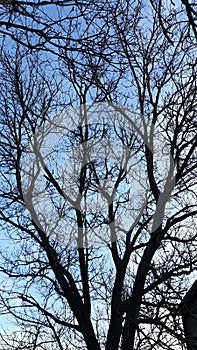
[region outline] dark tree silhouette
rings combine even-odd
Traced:
[[[190,2],[138,1],[53,1],[7,1],[0,5],[1,61],[0,100],[1,135],[0,148],[1,176],[0,197],[0,218],[2,226],[1,273],[1,311],[8,314],[16,324],[13,331],[8,329],[1,333],[1,345],[3,349],[99,349],[185,349],[185,342],[180,317],[176,310],[189,285],[197,266],[196,202],[196,104],[196,6]]]

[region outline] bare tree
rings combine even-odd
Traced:
[[[1,114],[1,190],[0,215],[4,240],[1,252],[1,272],[6,276],[1,288],[1,310],[13,316],[17,325],[14,343],[4,335],[2,340],[4,348],[31,349],[118,349],[184,349],[184,336],[176,309],[186,290],[197,264],[195,223],[196,207],[196,86],[195,45],[192,40],[195,31],[190,20],[191,32],[183,10],[170,8],[168,15],[163,9],[163,3],[149,5],[142,1],[83,3],[63,1],[53,2],[52,11],[48,1],[32,2],[16,1],[2,5],[2,30],[0,106]],[[194,6],[190,5],[189,10],[194,14]],[[52,12],[57,16],[55,21]]]

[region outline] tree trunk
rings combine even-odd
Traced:
[[[117,310],[112,310],[110,326],[109,327],[106,345],[105,349],[108,350],[118,350],[119,346],[121,329],[122,325],[122,317]]]
[[[132,317],[130,313],[128,311],[127,316],[127,318],[125,323],[123,335],[123,340],[121,348],[123,350],[133,350],[134,348],[134,344],[135,336],[137,325],[135,319],[132,319]]]

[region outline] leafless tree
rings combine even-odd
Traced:
[[[11,1],[1,6],[1,32],[3,36],[1,51],[1,75],[0,104],[1,132],[0,155],[1,159],[0,216],[4,241],[1,251],[1,272],[5,277],[1,284],[1,312],[10,314],[16,322],[13,339],[9,329],[1,336],[4,349],[106,349],[184,349],[184,337],[177,308],[197,267],[196,213],[196,94],[195,21],[194,16],[195,6],[182,1],[184,7],[178,8],[169,1],[167,13],[162,2],[129,1],[99,1],[96,5],[91,2],[49,1]],[[50,135],[61,136],[49,151],[43,146]]]
[[[156,1],[150,0],[150,2],[154,10],[158,16],[159,22],[163,33],[169,42],[173,45],[173,41],[172,41],[170,33],[170,29],[168,25],[168,19],[169,21],[168,15],[171,15],[173,12],[176,13],[178,8],[179,15],[179,19],[177,21],[177,26],[181,23],[185,26],[186,30],[191,34],[191,32],[194,34],[190,36],[193,37],[193,40],[197,40],[197,6],[195,2],[192,2],[187,0],[173,1],[174,0],[168,1],[164,1],[160,0]]]

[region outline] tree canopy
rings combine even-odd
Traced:
[[[11,315],[14,327],[1,333],[1,342],[3,349],[28,349],[32,350],[51,349],[125,350],[140,349],[185,349],[185,339],[177,308],[190,284],[197,268],[196,197],[197,166],[196,161],[197,92],[196,79],[196,43],[197,35],[195,3],[184,0],[116,1],[18,1],[1,1],[0,8],[1,61],[0,66],[0,165],[0,216],[2,239],[0,266],[1,276],[1,290],[0,305],[2,313]]]

